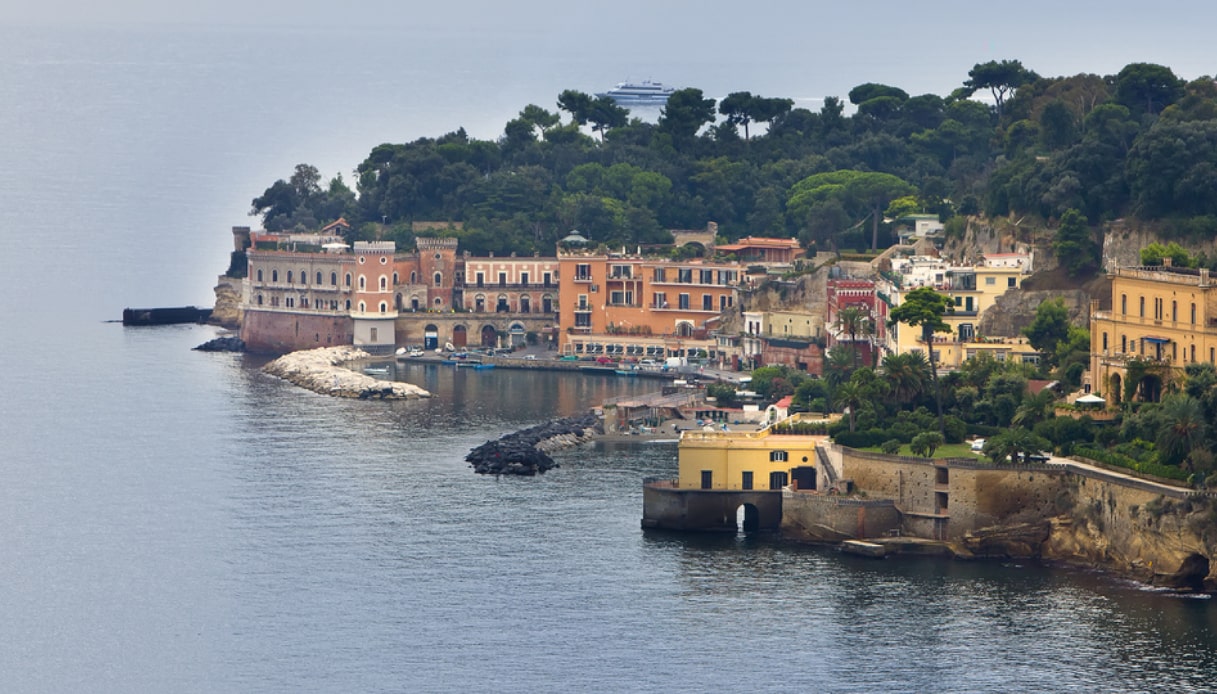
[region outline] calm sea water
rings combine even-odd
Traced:
[[[25,692],[570,691],[1206,691],[1217,677],[1217,610],[1209,600],[1177,598],[1097,575],[1029,565],[910,560],[872,562],[766,538],[656,535],[640,531],[641,479],[676,469],[672,445],[604,446],[561,454],[562,467],[534,480],[474,476],[462,456],[488,438],[646,386],[610,379],[405,366],[402,375],[438,394],[432,401],[393,404],[338,401],[303,392],[260,374],[257,358],[191,352],[216,330],[197,326],[129,330],[109,322],[127,305],[210,304],[210,286],[227,261],[227,227],[245,222],[246,201],[301,160],[349,171],[376,142],[442,133],[486,98],[486,130],[526,103],[583,83],[557,72],[502,86],[471,57],[432,49],[425,37],[348,52],[316,50],[332,36],[220,31],[192,32],[2,30],[0,45],[0,225],[6,241],[9,300],[0,303],[0,347],[8,368],[0,387],[0,690]]]

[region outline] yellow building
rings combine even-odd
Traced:
[[[717,490],[721,491],[780,490],[793,482],[800,489],[816,489],[816,441],[823,438],[809,435],[780,433],[791,425],[803,421],[798,415],[760,431],[750,432],[714,431],[686,431],[682,435],[679,447],[679,474],[677,488],[681,490]]]
[[[1091,321],[1091,391],[1104,396],[1111,405],[1128,398],[1152,401],[1160,400],[1163,387],[1188,364],[1199,362],[1217,363],[1217,287],[1212,286],[1208,269],[1175,268],[1168,264],[1163,266],[1119,268],[1109,276],[1112,282],[1112,310],[1097,311],[1097,302],[1092,302]]]
[[[1015,360],[1038,363],[1039,355],[1022,336],[983,336],[977,332],[983,313],[995,304],[998,297],[1017,286],[1027,268],[1022,264],[1007,264],[991,263],[987,257],[985,266],[944,268],[927,283],[916,282],[890,287],[883,294],[889,297],[891,308],[899,305],[905,293],[921,286],[930,286],[951,300],[953,311],[943,316],[944,321],[951,329],[950,333],[934,334],[935,359],[940,369],[955,370],[966,360],[982,353],[989,353],[999,360]],[[888,349],[894,353],[925,352],[920,328],[899,324],[888,328]]]

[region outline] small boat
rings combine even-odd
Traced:
[[[477,363],[472,366],[476,370],[487,370],[496,368],[494,364],[484,363]]]
[[[364,374],[372,376],[387,376],[390,371],[388,367],[378,366],[369,366],[362,369]]]
[[[637,375],[636,371],[627,369],[616,369],[615,372],[618,375],[623,376],[632,377]]]
[[[644,80],[640,82],[622,82],[605,92],[596,94],[597,97],[608,97],[619,103],[664,105],[675,89],[670,86],[666,86],[661,83],[648,80]]]

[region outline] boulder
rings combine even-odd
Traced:
[[[344,398],[390,400],[430,397],[429,392],[412,384],[395,381],[383,381],[364,374],[354,372],[341,365],[347,362],[371,358],[369,354],[355,347],[340,346],[293,352],[269,363],[263,368],[265,372],[317,393]]]

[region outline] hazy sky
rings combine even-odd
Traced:
[[[292,27],[326,29],[364,28],[379,35],[422,31],[452,34],[456,51],[461,42],[487,34],[518,36],[519,50],[532,50],[558,59],[573,51],[603,55],[607,63],[620,54],[668,56],[729,55],[743,62],[772,51],[805,63],[807,71],[821,73],[849,67],[843,82],[884,81],[913,92],[947,93],[971,65],[991,59],[1016,58],[1046,77],[1088,71],[1111,75],[1129,62],[1155,62],[1170,66],[1183,78],[1215,73],[1212,33],[1217,25],[1217,3],[1212,0],[1072,2],[1033,0],[1011,3],[953,0],[946,2],[764,2],[626,0],[604,3],[540,0],[418,3],[389,0],[211,0],[189,4],[151,0],[45,0],[12,4],[0,12],[0,23],[116,22],[210,24],[234,24],[259,29]]]

